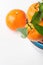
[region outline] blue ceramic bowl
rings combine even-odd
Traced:
[[[42,49],[43,49],[43,44],[39,42],[32,42],[33,44]]]

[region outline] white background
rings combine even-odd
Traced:
[[[27,12],[28,7],[33,3],[38,1],[39,0],[34,1],[36,0],[0,0],[0,65],[43,65],[43,50],[40,49],[35,46],[26,38],[27,39],[22,39],[17,33],[10,30],[6,25],[6,21],[5,21],[7,13],[11,10],[17,8],[17,9],[21,9],[26,12]]]

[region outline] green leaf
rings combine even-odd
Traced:
[[[28,32],[27,28],[19,28],[16,30],[22,33],[22,37],[25,38],[27,37]]]
[[[43,3],[38,4],[41,5],[39,7],[39,11],[42,12],[43,12]]]
[[[38,25],[37,23],[33,23],[34,26],[37,31],[42,35],[43,35],[43,26]]]
[[[36,12],[33,16],[31,23],[34,21],[34,22],[39,23],[41,18],[40,14],[41,16],[41,12]]]
[[[43,11],[40,16],[41,16],[42,19],[43,17]]]
[[[42,35],[43,35],[43,26],[38,25],[40,21],[43,17],[43,13],[41,12],[36,12],[33,17],[31,22],[36,30]]]

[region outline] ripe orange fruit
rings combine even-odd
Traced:
[[[27,12],[28,24],[30,22],[31,23],[32,18],[35,12],[37,12],[39,9],[39,3],[35,3],[31,5]],[[33,29],[30,29],[30,30],[27,37],[31,40],[35,40],[36,41],[40,40],[43,36],[40,34],[39,33],[33,26]],[[39,24],[39,25],[43,26],[43,20],[41,20]]]
[[[28,34],[28,38],[31,40],[33,40],[37,41],[42,39],[43,37],[40,33],[39,35],[39,33],[34,27],[32,30],[31,28]],[[39,25],[43,26],[43,19],[39,24]]]
[[[13,30],[16,30],[17,28],[21,28],[25,26],[26,24],[26,13],[25,15],[24,11],[17,9],[15,9],[11,11],[7,14],[6,19],[6,23],[9,28]]]
[[[28,9],[27,13],[27,17],[29,22],[31,21],[34,14],[34,13],[38,11],[39,10],[38,6],[39,8],[39,3],[35,3],[31,5]]]
[[[42,37],[35,29],[32,29],[28,34],[28,38],[33,41],[33,40],[36,41],[40,40]]]

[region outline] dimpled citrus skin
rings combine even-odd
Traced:
[[[6,23],[8,27],[12,30],[16,30],[17,28],[21,28],[25,26],[26,24],[26,13],[25,15],[24,11],[17,9],[13,9],[15,10],[12,10],[7,14],[6,19]]]
[[[31,5],[28,10],[27,13],[28,22],[31,22],[33,16],[35,12],[38,12],[39,8],[39,4],[37,3],[35,3]],[[43,36],[34,28],[30,30],[27,37],[28,37],[28,39],[37,41],[41,39]],[[39,25],[43,26],[43,20],[41,20],[39,24]],[[36,8],[35,9],[35,7],[36,7]]]

